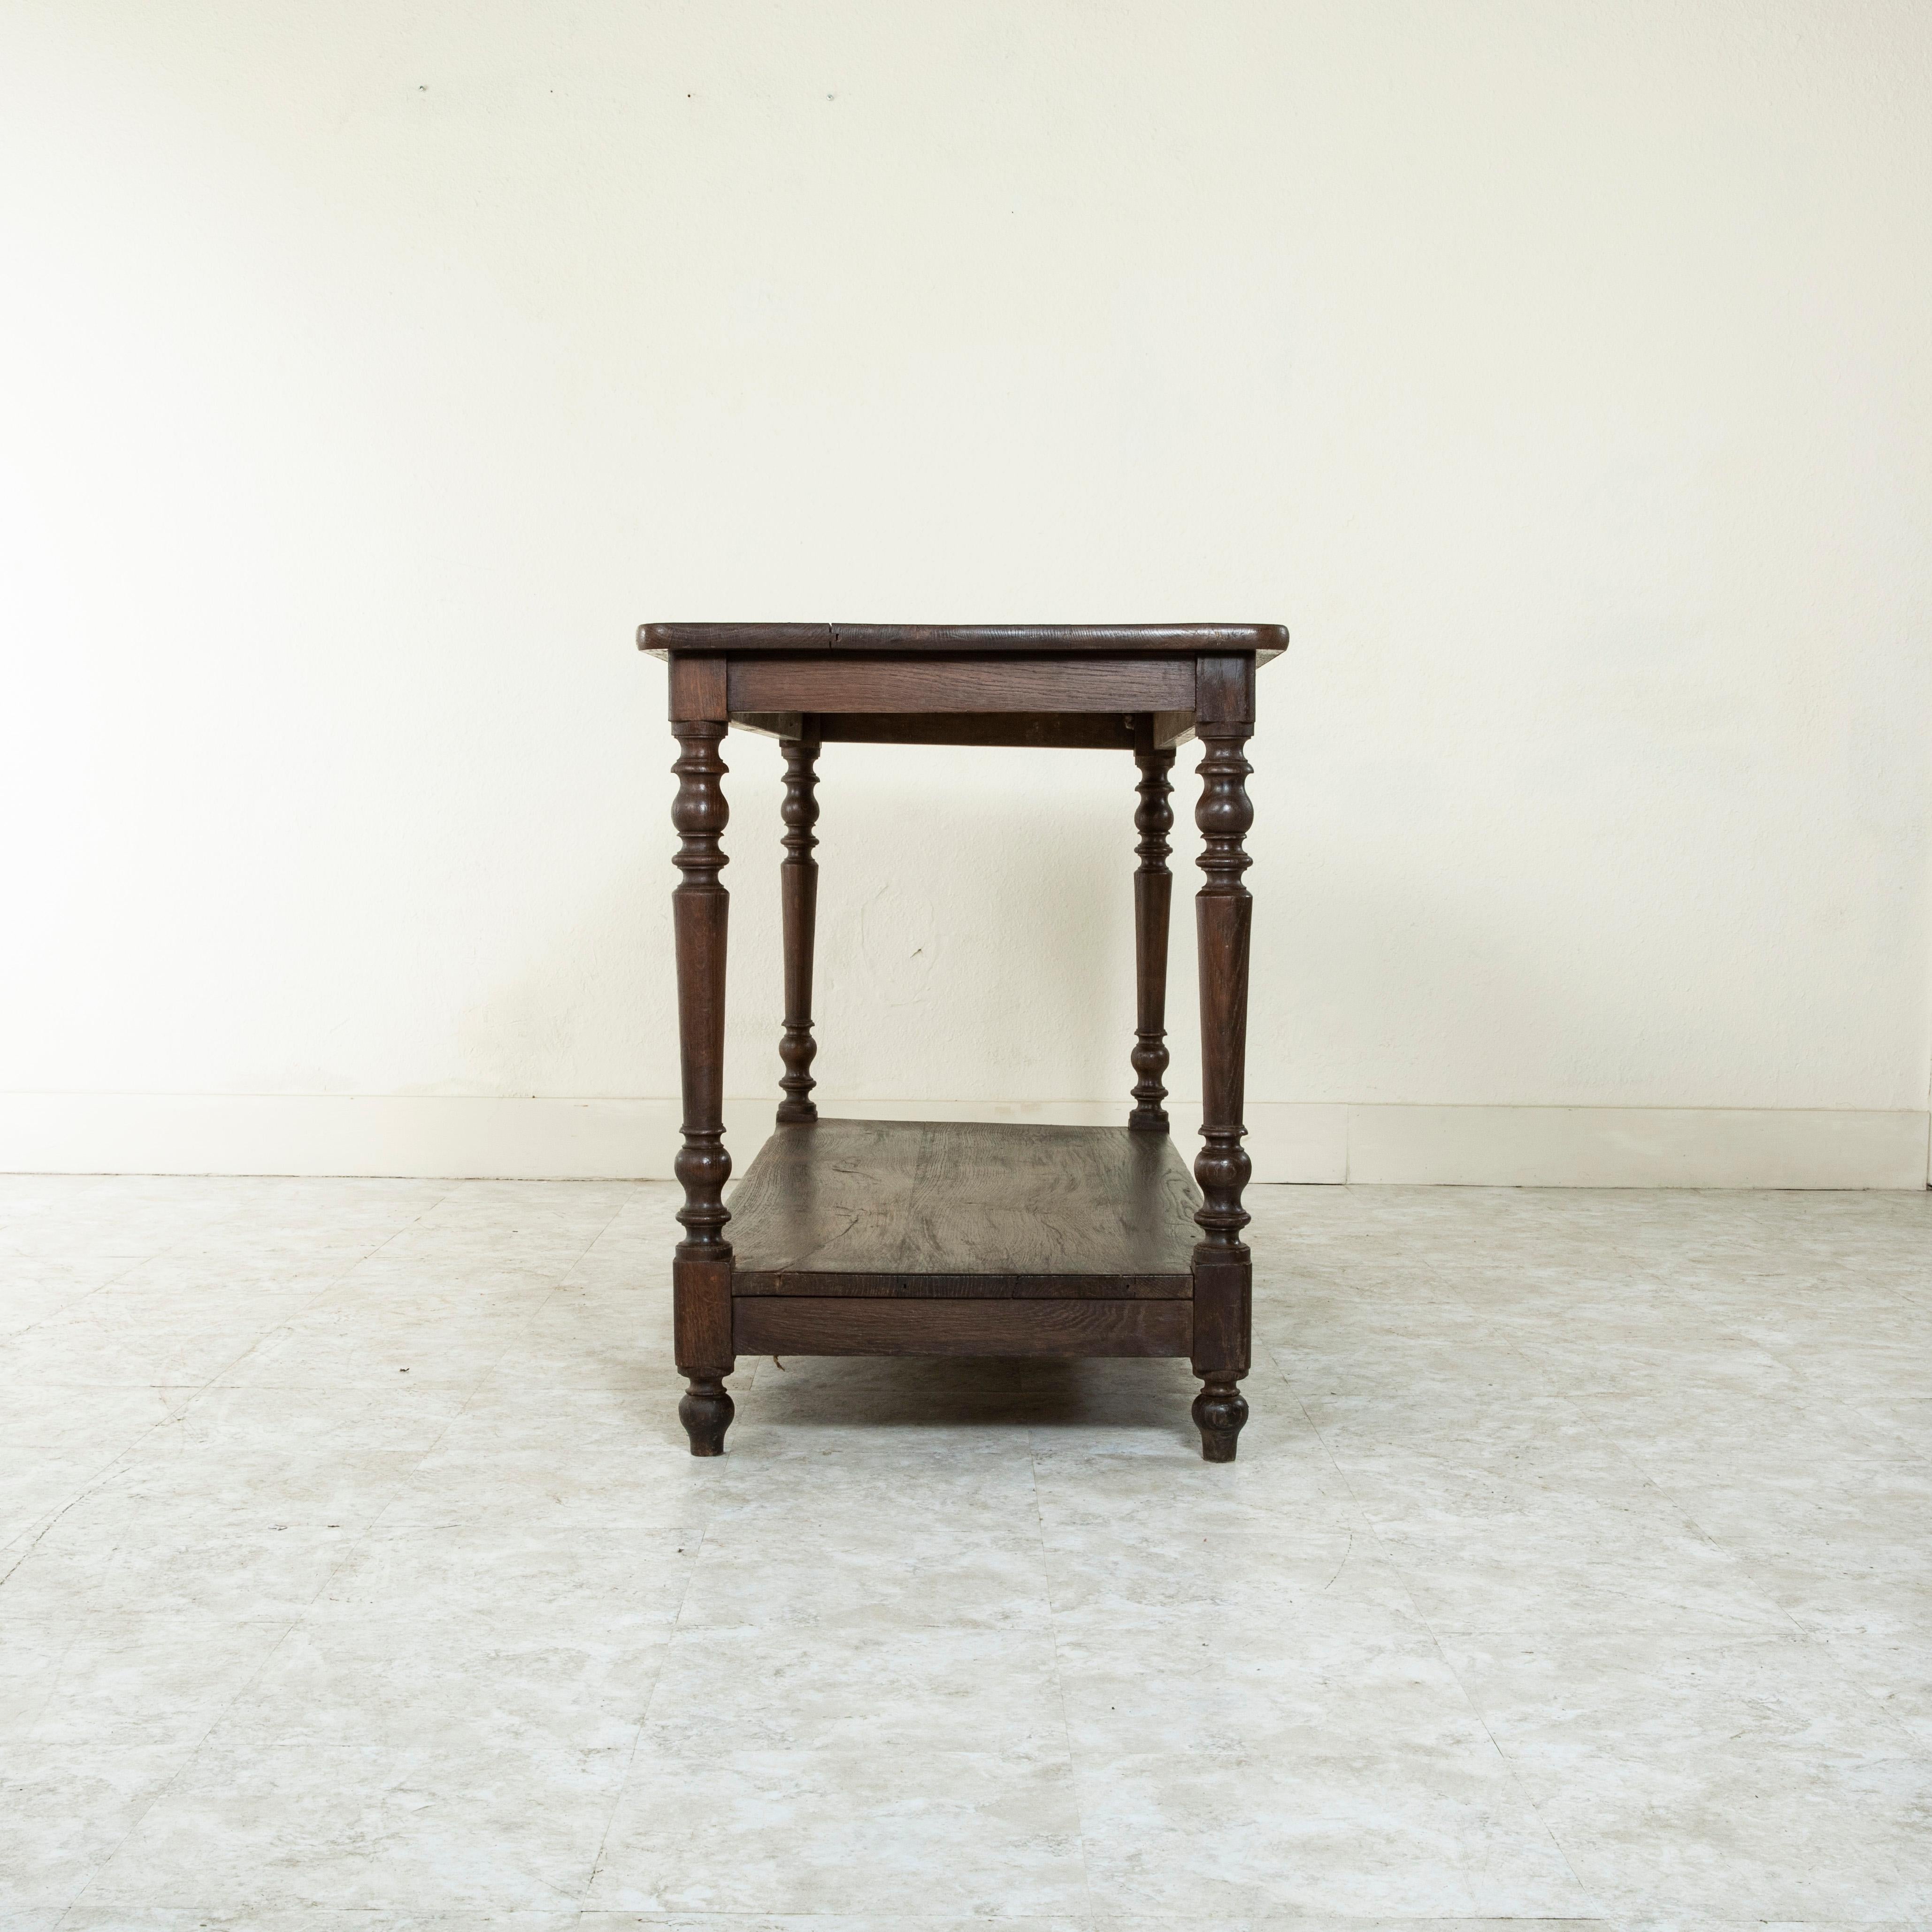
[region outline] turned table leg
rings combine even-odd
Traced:
[[[782,813],[785,828],[781,880],[784,993],[784,1030],[778,1051],[785,1070],[779,1084],[784,1095],[776,1115],[778,1124],[815,1121],[818,1111],[809,1096],[816,1083],[808,1072],[818,1049],[812,1033],[812,1007],[818,867],[812,854],[817,843],[813,829],[819,817],[815,764],[820,747],[815,734],[808,730],[800,738],[782,740],[787,784]]]
[[[1204,841],[1198,862],[1206,878],[1196,898],[1203,1087],[1203,1145],[1194,1166],[1204,1202],[1195,1216],[1202,1234],[1193,1252],[1194,1327],[1191,1366],[1204,1384],[1192,1406],[1205,1460],[1232,1461],[1249,1408],[1238,1386],[1250,1363],[1251,1260],[1240,1234],[1250,1218],[1240,1204],[1251,1163],[1242,1146],[1246,1025],[1252,900],[1241,877],[1251,862],[1244,844],[1253,814],[1244,782],[1252,770],[1243,752],[1252,728],[1252,659],[1201,659],[1198,668],[1201,694],[1196,728],[1204,747],[1196,823]]]
[[[1140,773],[1135,824],[1142,837],[1136,849],[1141,861],[1135,877],[1136,1039],[1130,1060],[1137,1076],[1128,1125],[1131,1129],[1166,1132],[1169,1125],[1162,1078],[1170,1059],[1166,1042],[1165,1006],[1172,885],[1167,836],[1174,824],[1168,775],[1175,758],[1173,749],[1154,747],[1152,718],[1144,713],[1136,719],[1136,762]]]
[[[672,818],[682,842],[675,860],[683,877],[673,895],[683,1112],[682,1144],[674,1166],[686,1197],[676,1216],[686,1232],[676,1250],[673,1268],[675,1360],[689,1383],[678,1411],[694,1456],[719,1456],[734,1408],[724,1381],[736,1366],[732,1343],[732,1251],[722,1232],[728,1216],[722,1195],[732,1166],[723,1141],[722,1097],[728,895],[718,876],[726,860],[719,842],[729,814],[720,782],[727,770],[718,748],[725,733],[722,688],[712,698],[707,664],[673,662],[673,729],[682,753],[672,768],[680,780]]]

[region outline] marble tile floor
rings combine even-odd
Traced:
[[[797,1932],[1439,1928],[1932,1927],[1932,1198],[1918,1196],[1256,1187],[1257,1356],[1239,1462],[1198,1460],[1182,1364],[744,1361],[728,1456],[691,1460],[675,1420],[666,1280],[674,1190],[658,1184],[0,1178],[0,1925],[24,1932],[487,1927]]]

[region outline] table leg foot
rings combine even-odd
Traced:
[[[1234,1382],[1210,1380],[1206,1382],[1192,1404],[1192,1415],[1201,1435],[1203,1460],[1223,1463],[1235,1460],[1238,1437],[1249,1415],[1249,1406]]]
[[[691,1454],[696,1457],[723,1455],[724,1436],[735,1414],[735,1406],[721,1378],[692,1378],[679,1405],[679,1418],[689,1438]]]

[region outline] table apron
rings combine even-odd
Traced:
[[[728,704],[732,712],[1112,712],[1194,711],[1197,690],[1192,658],[1052,658],[920,661],[872,657],[860,660],[733,659],[728,667]]]

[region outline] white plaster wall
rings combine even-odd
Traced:
[[[1865,1110],[1923,1122],[1932,1052],[1932,8],[1903,4],[1259,4],[285,5],[14,0],[0,19],[4,895],[0,1088],[18,1094],[662,1096],[675,1093],[663,670],[630,648],[640,618],[1281,619],[1296,644],[1261,681],[1250,1095],[1282,1106]],[[1131,772],[1124,759],[850,748],[824,758],[820,1097],[981,1103],[1110,1100],[1130,1085]],[[734,736],[731,1090],[760,1094],[776,1079],[776,747]],[[1178,926],[1175,1089],[1194,1087],[1190,935]]]

